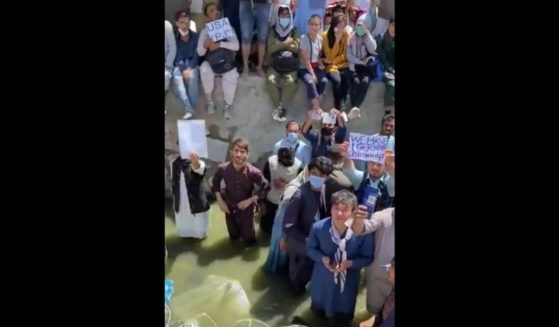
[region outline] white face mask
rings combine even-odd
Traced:
[[[335,33],[338,33],[339,32],[339,28],[337,27],[335,27],[334,30]]]
[[[329,29],[330,25],[324,25],[324,26],[323,30],[326,31]]]
[[[188,30],[185,32],[180,29],[179,28],[179,32],[182,37],[183,35],[183,37],[188,35],[189,34],[189,30]]]

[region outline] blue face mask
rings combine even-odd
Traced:
[[[290,18],[279,18],[279,23],[281,27],[286,28],[288,27],[290,22]]]
[[[293,143],[297,141],[298,139],[298,133],[288,133],[287,136],[287,140],[289,143]]]
[[[325,179],[325,178],[312,175],[309,176],[309,181],[312,187],[316,189],[320,188],[324,185]]]

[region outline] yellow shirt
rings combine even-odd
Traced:
[[[328,42],[327,31],[322,33],[323,43],[323,52],[326,60],[332,62],[332,64],[325,64],[326,68],[326,73],[335,72],[345,68],[349,67],[349,63],[347,60],[347,51],[349,40],[349,34],[344,30],[340,41],[334,43],[333,48],[330,48]]]

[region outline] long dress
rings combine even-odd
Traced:
[[[354,314],[358,290],[361,269],[367,266],[373,261],[374,255],[374,239],[372,234],[360,235],[354,235],[348,240],[346,245],[347,259],[352,261],[352,267],[347,270],[344,292],[340,292],[340,283],[334,284],[334,275],[326,268],[322,262],[322,257],[327,255],[330,259],[330,263],[334,263],[334,257],[338,247],[332,240],[330,233],[330,229],[332,226],[331,218],[326,218],[315,223],[312,228],[306,244],[307,253],[314,262],[314,267],[311,280],[311,310],[323,312],[328,317],[333,317],[336,315],[343,315],[348,318],[353,318]]]
[[[179,212],[175,212],[175,221],[178,235],[183,238],[189,237],[202,239],[207,236],[207,230],[210,226],[209,219],[209,210],[205,212],[194,214],[192,215],[189,201],[188,192],[186,185],[184,172],[181,171],[180,178],[180,199]],[[205,166],[204,162],[202,160],[201,163],[200,169],[196,170],[193,170],[193,173],[204,172]]]

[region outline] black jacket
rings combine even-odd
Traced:
[[[209,192],[210,194],[209,186],[204,181],[205,169],[203,176],[193,172],[189,159],[183,159],[179,157],[172,163],[172,187],[174,199],[174,208],[175,212],[178,212],[180,207],[180,177],[181,171],[184,172],[186,186],[188,193],[188,198],[192,215],[195,214],[207,211],[210,207],[209,200]]]

